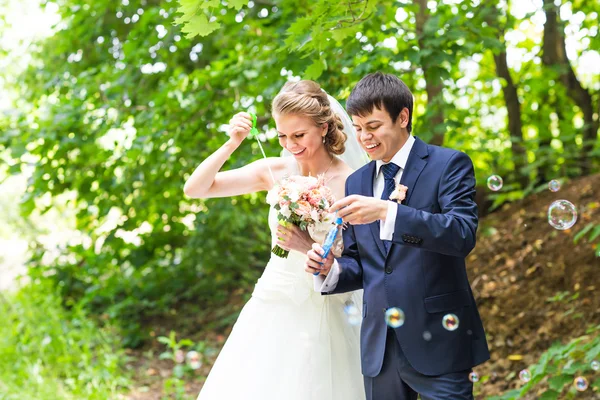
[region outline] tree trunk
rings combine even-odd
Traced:
[[[489,15],[488,24],[497,28],[502,42],[502,49],[498,54],[494,54],[494,59],[497,76],[505,80],[503,87],[503,93],[508,115],[508,127],[511,143],[512,156],[518,183],[524,189],[529,185],[529,173],[527,170],[528,162],[526,149],[523,144],[521,105],[517,91],[517,87],[512,79],[507,62],[507,57],[505,43],[503,39],[504,35],[504,27],[500,26],[499,16],[497,6],[492,2],[487,5],[492,12]]]
[[[426,61],[420,63],[423,70],[426,83],[426,91],[428,100],[427,115],[424,125],[428,127],[433,131],[433,135],[430,144],[442,146],[445,132],[444,123],[443,100],[442,94],[443,84],[439,76],[434,76],[431,71],[431,67]],[[427,7],[427,0],[416,0],[419,7],[416,17],[416,31],[418,39],[419,47],[422,50],[426,48],[424,33],[424,27],[429,17],[429,10]]]
[[[543,112],[540,112],[538,120],[536,118],[538,130],[538,141],[539,139],[538,149],[536,152],[536,159],[540,158],[544,162],[540,163],[538,162],[537,170],[536,185],[549,182],[554,177],[554,173],[552,170],[555,164],[551,157],[554,152],[551,148],[552,135],[548,120],[544,116]],[[541,111],[547,104],[555,110],[559,110],[559,108],[553,106],[554,103],[548,90],[546,90],[540,102],[538,111]]]
[[[580,157],[582,161],[581,166],[583,175],[590,175],[593,166],[591,154],[595,141],[597,140],[600,121],[594,119],[594,106],[592,97],[588,91],[581,86],[567,57],[564,30],[560,23],[558,16],[558,9],[553,0],[544,0],[544,7],[546,18],[544,29],[543,56],[542,60],[545,65],[550,67],[555,66],[560,66],[560,80],[567,90],[568,95],[582,111],[584,119],[583,138],[583,144]]]

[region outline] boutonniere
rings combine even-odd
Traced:
[[[390,200],[400,203],[406,198],[406,194],[408,189],[408,187],[404,185],[397,183],[396,187],[389,197]]]

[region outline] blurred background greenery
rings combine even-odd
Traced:
[[[225,199],[193,200],[183,197],[182,186],[197,164],[226,141],[225,125],[234,113],[248,109],[258,114],[266,154],[280,154],[270,110],[270,101],[287,80],[316,79],[326,91],[343,103],[355,83],[368,72],[382,71],[399,75],[415,94],[414,134],[430,143],[456,148],[468,153],[475,163],[481,216],[495,212],[510,202],[523,206],[554,178],[566,182],[599,173],[600,47],[598,0],[461,1],[457,0],[376,1],[232,0],[70,0],[40,1],[1,0],[0,5],[0,247],[1,277],[0,399],[113,398],[189,398],[203,379],[193,368],[172,369],[156,393],[134,371],[143,367],[134,360],[160,357],[176,365],[181,348],[214,355],[270,255],[264,193]],[[579,228],[579,245],[592,244],[584,251],[599,251],[600,221],[594,217]],[[249,141],[233,155],[224,168],[236,168],[261,156],[256,142]],[[566,389],[576,371],[564,374],[544,396],[574,396]],[[600,354],[597,329],[591,329],[582,344],[587,358]],[[524,396],[551,373],[541,367],[532,382],[502,398]],[[485,180],[495,173],[505,180],[501,191],[491,192]],[[555,350],[564,365],[581,347]],[[181,344],[170,330],[196,337]],[[197,332],[214,332],[217,339],[211,341]],[[600,323],[597,312],[590,316],[589,326]],[[136,386],[147,388],[135,395]],[[471,281],[480,277],[470,271]]]

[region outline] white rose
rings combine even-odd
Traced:
[[[292,190],[289,196],[291,201],[293,202],[297,202],[299,200],[300,196],[298,191],[296,190]]]
[[[274,188],[267,193],[267,195],[266,200],[269,205],[274,206],[278,201],[278,190],[275,188]]]
[[[280,214],[287,218],[290,218],[292,213],[288,206],[283,206],[279,211]]]

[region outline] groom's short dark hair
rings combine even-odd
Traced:
[[[404,82],[394,75],[377,72],[363,77],[353,89],[346,103],[347,112],[351,115],[356,115],[362,117],[373,112],[374,107],[382,110],[386,110],[395,124],[399,115],[403,108],[407,108],[409,112],[409,119],[407,127],[409,134],[412,129],[413,97],[412,93]]]

